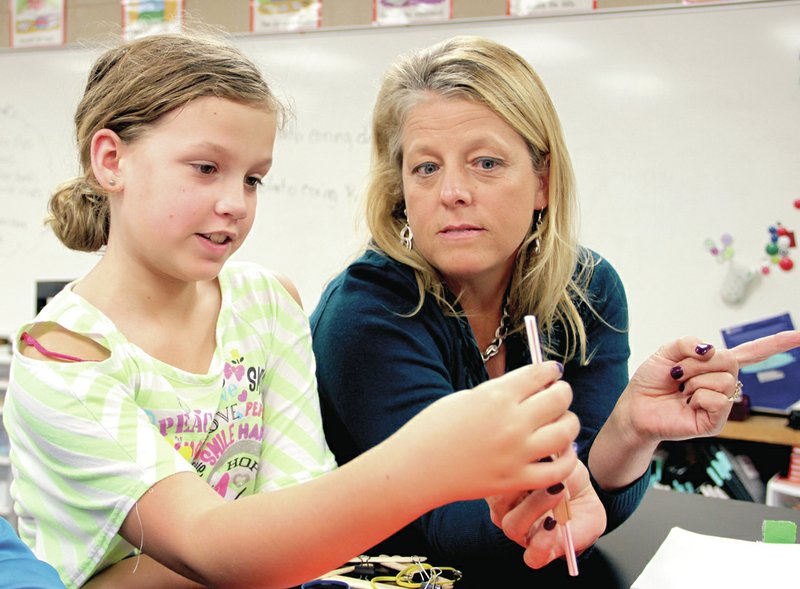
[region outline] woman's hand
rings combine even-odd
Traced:
[[[684,337],[663,346],[637,369],[614,411],[628,422],[627,431],[642,439],[657,442],[663,440],[675,440],[714,435],[720,431],[726,420],[731,408],[730,400],[735,394],[739,364],[732,350],[718,349],[693,337]]]
[[[719,350],[692,337],[685,337],[662,346],[637,369],[593,443],[590,451],[588,464],[595,479],[602,489],[613,491],[627,486],[645,473],[649,467],[655,450],[662,440],[676,440],[713,435],[721,430],[731,410],[730,398],[735,395],[739,363],[731,350]]]
[[[735,354],[740,366],[745,366],[760,362],[775,354],[789,351],[800,346],[800,330],[787,330],[773,335],[764,337],[741,344],[735,347],[731,351]]]
[[[648,467],[654,450],[661,441],[686,439],[716,435],[726,423],[738,385],[738,367],[761,361],[774,354],[800,346],[800,331],[791,330],[749,342],[728,350],[715,348],[694,337],[685,337],[663,346],[638,368],[591,448],[588,464],[595,479],[603,489],[611,490],[623,487],[642,475]]]
[[[731,402],[737,391],[739,367],[761,361],[776,353],[789,350],[800,345],[800,331],[794,330],[769,336],[729,349],[717,349],[693,337],[685,337],[664,346],[639,367],[620,401],[628,404],[632,430],[644,437],[659,440],[675,440],[716,435],[723,427],[731,409]]]
[[[497,495],[487,498],[493,522],[501,528],[507,536],[525,548],[524,558],[527,565],[536,569],[543,567],[553,560],[564,556],[563,528],[554,522],[552,509],[566,497],[563,488],[558,486],[550,489],[540,489],[535,491]],[[570,496],[569,504],[571,516],[570,527],[576,553],[579,554],[595,543],[606,528],[606,515],[603,505],[591,485],[588,470],[579,460],[569,477],[564,481]]]

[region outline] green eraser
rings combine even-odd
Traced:
[[[797,528],[797,524],[791,521],[775,520],[764,520],[762,526],[763,541],[766,543],[796,543]]]

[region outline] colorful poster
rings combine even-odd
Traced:
[[[560,11],[583,10],[588,11],[596,9],[597,5],[596,0],[508,0],[507,9],[508,16],[527,16],[539,14],[543,12]]]
[[[9,4],[11,20],[10,33],[10,47],[30,47],[59,45],[64,44],[66,35],[66,9],[64,0],[9,0]]]
[[[283,31],[299,31],[319,28],[321,21],[322,0],[250,0],[250,32],[264,33]]]
[[[122,25],[124,38],[129,39],[137,38],[150,34],[181,31],[183,24],[184,4],[183,0],[122,0]]]
[[[406,24],[448,20],[452,18],[452,0],[373,0],[373,24],[384,25]]]

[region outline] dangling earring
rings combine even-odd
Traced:
[[[404,226],[400,232],[400,244],[408,250],[411,250],[413,246],[413,233],[407,220]],[[404,209],[404,215],[406,212]]]
[[[407,221],[400,233],[400,244],[406,248],[407,250],[411,250],[413,246],[413,234],[411,229]]]
[[[534,233],[537,235],[534,239],[533,247],[533,251],[534,255],[539,255],[541,252],[541,241],[539,235],[540,229],[543,221],[544,213],[544,209],[535,212],[535,220],[535,226]]]

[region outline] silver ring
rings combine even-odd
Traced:
[[[732,396],[728,398],[728,402],[734,402],[740,400],[742,396],[743,384],[741,381],[737,380],[736,386],[734,392]]]

